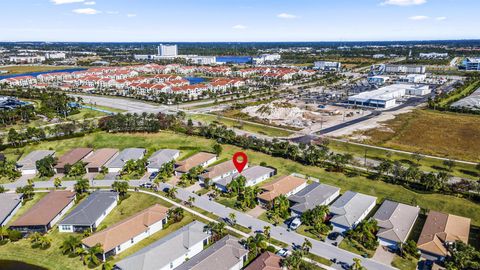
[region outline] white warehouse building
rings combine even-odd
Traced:
[[[414,95],[419,96],[429,94],[431,90],[430,90],[428,85],[421,85],[399,84],[395,84],[383,87],[376,90],[364,92],[355,95],[348,98],[348,103],[354,105],[369,107],[382,108],[390,108],[396,105],[396,100],[406,95]]]

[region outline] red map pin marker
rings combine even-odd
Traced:
[[[242,152],[236,152],[233,156],[233,162],[238,172],[241,173],[245,167],[248,162],[248,159],[246,154]]]

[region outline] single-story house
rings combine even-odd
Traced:
[[[205,224],[199,221],[195,221],[166,236],[115,264],[117,269],[122,270],[167,270],[174,269],[189,259],[201,252],[209,243],[210,234],[204,231]]]
[[[381,245],[392,248],[397,248],[400,243],[405,243],[416,221],[419,214],[420,208],[416,206],[412,206],[388,200],[385,200],[372,218],[376,220],[379,227],[377,234],[378,239]]]
[[[73,165],[78,162],[87,157],[92,153],[93,149],[91,148],[75,148],[62,156],[58,159],[57,163],[54,168],[55,168],[56,173],[65,173],[65,167],[68,165]]]
[[[273,253],[267,251],[265,252],[264,252],[252,261],[244,270],[283,270],[282,263],[282,257],[279,256]]]
[[[365,219],[369,212],[375,207],[377,198],[372,196],[350,191],[347,191],[330,206],[330,215],[332,215],[330,221],[333,226],[334,231],[342,233],[351,229],[354,229],[358,223]]]
[[[213,182],[220,180],[221,178],[230,176],[235,174],[238,173],[238,172],[232,160],[229,160],[215,165],[206,169],[205,172],[200,175],[199,176],[199,181],[203,184],[206,179],[210,179],[210,183],[213,184]]]
[[[261,188],[262,192],[256,197],[259,201],[264,207],[268,207],[272,205],[274,199],[281,195],[285,195],[287,197],[296,193],[306,187],[307,183],[305,179],[297,177],[292,175],[283,176],[276,180],[270,183],[265,184]]]
[[[57,223],[68,210],[72,208],[75,202],[76,193],[71,191],[64,190],[52,191],[49,193],[33,206],[25,213],[14,221],[10,228],[11,229],[19,231],[25,234],[36,232],[46,233],[50,229]]]
[[[100,172],[102,167],[106,165],[107,162],[113,158],[118,154],[118,150],[117,149],[105,148],[95,150],[92,154],[82,160],[86,163],[86,172],[89,173],[98,173]]]
[[[102,255],[104,262],[107,257],[115,255],[120,253],[144,239],[161,230],[167,222],[168,208],[156,204],[132,216],[90,236],[82,240],[83,247],[88,249],[100,243],[104,252]]]
[[[22,205],[23,198],[23,194],[9,193],[0,193],[0,226],[5,226]]]
[[[290,209],[293,216],[301,216],[305,212],[314,208],[319,205],[328,205],[336,198],[340,195],[340,188],[324,184],[321,184],[317,182],[313,182],[313,183],[307,186],[295,194],[291,195],[288,199],[294,204]]]
[[[180,150],[168,149],[162,149],[160,150],[155,152],[148,160],[147,171],[150,173],[157,172],[161,169],[163,165],[174,160],[178,158],[180,154]]]
[[[213,163],[217,160],[217,156],[215,154],[204,152],[199,152],[199,153],[192,155],[194,156],[189,157],[185,160],[176,162],[175,167],[175,171],[177,175],[182,175],[180,174],[188,173],[192,168],[200,166],[205,167]]]
[[[117,156],[112,159],[105,165],[108,170],[109,173],[116,173],[120,172],[123,168],[126,162],[130,160],[137,160],[143,158],[146,152],[146,150],[142,148],[127,148],[123,150],[117,155]]]
[[[435,211],[430,211],[427,218],[417,243],[417,247],[421,251],[422,255],[425,259],[433,261],[442,261],[449,255],[448,246],[457,241],[468,243],[471,219],[450,214],[443,213]]]
[[[239,243],[240,240],[230,235],[228,235],[213,244],[209,247],[191,258],[187,261],[175,269],[180,270],[215,270],[219,269],[238,270],[242,269],[245,262],[247,261],[248,251],[244,246]]]
[[[17,166],[18,170],[23,174],[21,175],[33,175],[37,174],[37,169],[36,162],[45,158],[49,156],[54,156],[55,152],[56,151],[46,150],[36,150],[31,152],[26,156],[17,162]]]
[[[252,186],[258,184],[275,175],[276,174],[276,170],[272,168],[260,166],[254,166],[246,169],[241,172],[243,173],[237,173],[220,179],[215,182],[216,187],[225,192],[227,191],[227,186],[232,180],[241,175],[245,177],[246,181],[246,187]]]
[[[97,190],[91,194],[66,216],[58,225],[60,232],[81,232],[88,230],[91,232],[95,231],[98,226],[115,207],[117,205],[118,197],[118,192],[104,191]]]

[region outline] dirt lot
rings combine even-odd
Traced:
[[[480,116],[473,115],[439,112],[428,110],[415,110],[409,113],[399,115],[394,119],[384,122],[381,127],[360,132],[367,143],[409,151],[474,161],[480,161]]]

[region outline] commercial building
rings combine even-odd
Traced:
[[[314,62],[314,69],[318,69],[324,71],[340,71],[341,69],[341,64],[340,62],[322,61],[316,61],[318,62]]]
[[[430,53],[420,53],[419,56],[420,58],[427,59],[443,59],[448,57],[448,53],[442,53],[432,52]]]
[[[92,154],[82,160],[86,163],[86,169],[87,173],[97,173],[101,171],[102,167],[106,165],[107,162],[113,158],[118,154],[118,149],[104,148],[103,149],[99,149],[93,152]]]
[[[163,165],[174,160],[178,158],[180,154],[180,150],[168,149],[163,149],[155,152],[148,160],[147,171],[150,173],[157,172],[161,169]]]
[[[202,65],[212,65],[216,64],[216,57],[214,56],[185,56],[185,59],[193,64]]]
[[[321,184],[317,182],[313,182],[313,183],[307,186],[295,194],[290,196],[288,199],[294,204],[290,209],[293,216],[301,216],[305,211],[310,210],[320,205],[328,205],[336,198],[340,195],[340,188],[339,188],[324,184]]]
[[[177,45],[169,45],[161,44],[157,47],[158,53],[158,55],[164,57],[177,57],[178,55],[178,50]]]
[[[23,194],[11,193],[1,193],[0,196],[0,226],[5,226],[22,205],[23,198]]]
[[[407,74],[409,75],[401,76],[398,81],[400,82],[407,83],[422,83],[424,82],[426,78],[426,74]]]
[[[82,242],[84,248],[91,248],[99,243],[104,251],[102,255],[104,262],[107,257],[116,255],[120,253],[148,237],[161,230],[167,222],[167,216],[168,208],[156,204],[132,216],[88,237],[83,239]]]
[[[396,249],[401,243],[405,243],[417,219],[420,209],[418,206],[412,206],[388,200],[385,200],[377,211],[373,217],[377,222],[379,229],[377,236],[381,245],[387,247]]]
[[[422,257],[429,260],[435,261],[439,260],[440,261],[444,260],[447,255],[449,255],[448,247],[458,241],[468,243],[471,219],[467,218],[435,211],[430,211],[427,218],[417,243],[417,247],[422,253]]]
[[[54,226],[69,209],[73,207],[76,193],[71,191],[52,191],[44,197],[16,220],[13,223],[10,227],[10,229],[16,230],[26,234],[37,232],[45,233]]]
[[[470,71],[480,71],[480,57],[468,57],[463,61],[463,65],[465,68],[465,70]]]
[[[381,75],[374,75],[376,76],[371,76],[367,78],[368,83],[371,84],[379,86],[383,85],[390,80],[390,77]]]
[[[289,176],[284,176],[270,183],[266,184],[261,187],[262,192],[257,197],[259,201],[262,205],[266,207],[271,206],[275,198],[281,195],[283,195],[287,197],[296,193],[306,187],[307,183],[305,179],[297,177],[292,175],[287,175]]]
[[[283,270],[282,263],[282,258],[279,256],[273,253],[266,251],[260,255],[249,264],[245,269],[246,270]]]
[[[271,63],[273,62],[280,61],[281,59],[281,55],[279,54],[263,54],[261,55],[253,58],[253,63],[259,65],[267,63]]]
[[[29,55],[23,56],[18,55],[20,56],[11,56],[9,57],[9,61],[16,64],[31,64],[44,62],[46,60],[45,56],[37,56],[35,55],[33,56]]]
[[[355,95],[348,98],[348,103],[352,105],[362,106],[366,107],[383,108],[390,108],[395,106],[397,99],[404,97],[406,95],[425,95],[431,92],[431,91],[428,85],[395,84],[394,84],[374,90],[363,92]]]
[[[210,235],[204,231],[205,224],[198,221],[195,221],[168,235],[128,257],[122,260],[114,265],[120,270],[168,270],[176,268],[186,261],[200,253],[209,243]]]
[[[215,154],[204,152],[200,152],[182,161],[179,161],[175,163],[175,171],[177,175],[181,175],[181,174],[189,172],[192,168],[200,166],[201,167],[205,167],[213,163],[217,160],[217,156]]]
[[[66,166],[74,165],[76,163],[87,157],[92,153],[93,149],[91,148],[75,148],[63,155],[58,159],[57,163],[54,168],[57,174],[58,173],[66,173],[66,169],[65,171]]]
[[[88,231],[92,232],[96,230],[99,225],[114,208],[117,204],[118,196],[117,192],[97,190],[91,194],[75,208],[60,222],[58,227],[60,232],[79,232]]]
[[[451,104],[451,107],[456,108],[460,108],[472,110],[480,110],[480,88],[479,88],[467,97],[464,98]]]
[[[422,74],[426,72],[426,66],[422,65],[400,65],[390,64],[386,64],[385,67],[385,72],[388,73],[403,73],[414,74],[414,73],[418,74]]]
[[[353,229],[361,222],[376,205],[376,197],[350,191],[347,191],[330,206],[330,215],[332,215],[330,221],[333,226],[333,231],[342,233],[351,229]]]
[[[238,270],[242,269],[243,265],[247,261],[248,251],[244,246],[239,243],[240,240],[230,235],[227,235],[209,247],[176,268],[178,270],[214,270],[212,269]]]
[[[109,173],[116,173],[120,172],[123,168],[126,162],[132,160],[137,160],[143,158],[146,152],[146,150],[142,148],[127,148],[123,150],[119,153],[119,154],[109,161],[105,166],[108,170]]]
[[[23,175],[33,175],[37,174],[37,169],[36,162],[50,156],[54,157],[55,151],[47,150],[36,150],[31,152],[16,163],[18,169],[22,174]]]
[[[228,161],[223,162],[213,166],[206,169],[204,173],[202,173],[199,177],[200,182],[204,183],[207,178],[211,181],[210,184],[219,180],[222,178],[230,176],[235,174],[238,173],[238,172],[232,160],[228,160]]]
[[[245,186],[249,187],[260,183],[273,176],[276,174],[276,170],[268,167],[258,166],[254,166],[243,170],[241,174],[237,173],[226,177],[224,177],[215,182],[216,187],[225,192],[227,191],[227,185],[234,179],[240,176],[244,176],[246,181]]]

